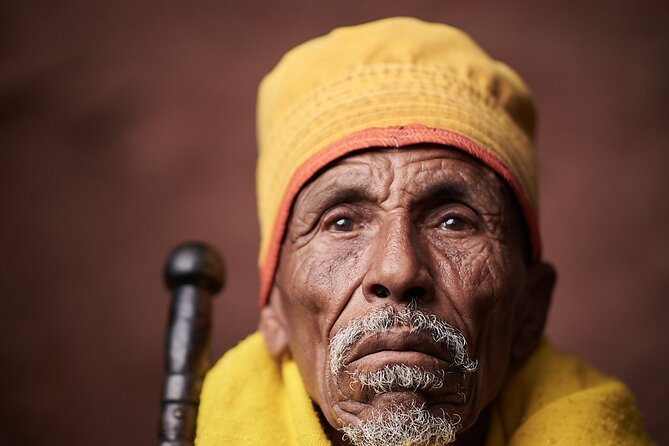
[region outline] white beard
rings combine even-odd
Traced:
[[[382,411],[370,420],[361,422],[355,425],[344,426],[341,430],[344,434],[343,439],[348,440],[355,446],[436,446],[449,444],[455,441],[455,434],[459,428],[459,416],[452,419],[446,415],[438,416],[433,415],[422,406],[412,406],[396,407]]]
[[[398,309],[391,307],[381,308],[351,322],[337,333],[330,341],[330,371],[335,375],[344,372],[348,355],[352,346],[369,334],[387,331],[392,327],[407,327],[413,332],[421,332],[429,334],[435,342],[447,348],[453,356],[452,365],[466,373],[475,372],[478,362],[468,357],[466,340],[460,331],[435,316],[417,309],[413,302],[405,307]],[[460,427],[460,418],[457,414],[452,416],[442,411],[441,416],[434,415],[423,406],[413,404],[392,407],[388,409],[378,410],[367,420],[341,427],[344,440],[348,440],[355,446],[436,446],[449,444],[455,441],[455,435]],[[415,391],[422,390],[428,391],[442,387],[444,383],[444,377],[418,367],[412,367],[402,364],[394,364],[373,372],[351,373],[353,382],[359,382],[361,386],[372,389],[376,394],[390,392],[397,388]]]

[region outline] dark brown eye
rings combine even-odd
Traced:
[[[354,227],[354,223],[352,219],[343,217],[339,218],[336,218],[331,225],[332,229],[336,231],[345,232],[351,231]]]
[[[444,219],[441,224],[441,228],[449,230],[460,231],[467,229],[470,227],[469,223],[463,218],[455,216],[449,216]]]

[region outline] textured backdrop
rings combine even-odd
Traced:
[[[555,343],[628,382],[636,394],[648,428],[660,443],[669,444],[666,403],[669,398],[669,332],[666,322],[669,305],[669,231],[667,119],[669,96],[669,12],[665,2],[588,1],[584,2],[389,0],[188,2],[143,0],[38,2],[25,0],[0,3],[0,296],[0,350],[1,366],[0,444],[151,445],[156,435],[164,332],[168,300],[160,279],[164,255],[178,242],[189,239],[207,239],[223,251],[231,275],[225,295],[216,302],[213,354],[217,357],[254,329],[256,322],[256,254],[258,238],[254,198],[254,108],[256,84],[288,48],[337,26],[393,15],[409,15],[453,24],[470,32],[491,54],[515,67],[534,90],[540,111],[541,215],[546,257],[557,265],[560,277],[547,333]]]

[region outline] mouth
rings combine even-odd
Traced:
[[[403,331],[387,331],[379,333],[375,333],[358,342],[350,351],[346,359],[346,368],[373,370],[391,364],[405,364],[411,366],[416,366],[430,370],[446,370],[452,365],[452,356],[448,350],[435,342],[430,334],[417,332]]]

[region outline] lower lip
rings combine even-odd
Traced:
[[[348,367],[370,369],[374,369],[393,364],[404,364],[410,366],[418,366],[429,370],[440,369],[444,369],[448,368],[448,364],[441,359],[423,352],[413,351],[382,350],[377,352],[371,353],[355,360],[348,364]]]
[[[462,395],[455,392],[439,392],[439,396],[435,398],[434,396],[430,397],[428,393],[403,390],[391,391],[374,395],[372,399],[374,406],[381,407],[391,405],[408,405],[412,403],[419,406],[426,402],[431,405],[456,407],[465,405]]]

